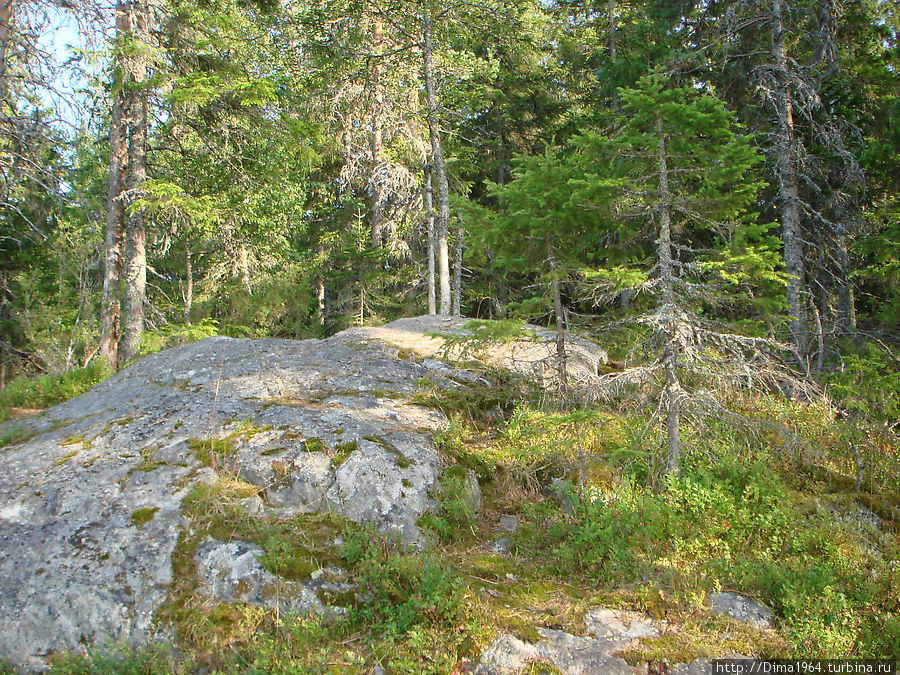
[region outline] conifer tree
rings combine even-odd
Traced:
[[[538,288],[544,289],[542,293],[526,301],[521,309],[529,315],[551,313],[556,329],[557,366],[559,393],[564,400],[568,392],[566,361],[566,316],[563,305],[562,286],[574,271],[584,265],[587,240],[590,234],[591,213],[577,203],[570,182],[575,175],[566,158],[557,150],[546,144],[543,154],[516,156],[509,181],[504,184],[490,184],[490,193],[502,207],[497,215],[481,209],[472,230],[478,245],[492,249],[494,264],[499,268],[521,274],[535,274]]]
[[[703,309],[749,289],[756,279],[777,280],[777,256],[772,249],[773,241],[748,213],[760,184],[751,174],[758,160],[750,139],[737,133],[733,116],[716,97],[691,86],[674,87],[665,75],[658,73],[644,77],[635,88],[619,90],[622,107],[617,134],[612,138],[588,131],[575,141],[578,151],[572,163],[583,176],[569,182],[576,187],[575,202],[593,205],[604,213],[610,227],[631,227],[631,235],[651,245],[642,280],[635,289],[655,298],[655,307],[634,319],[648,328],[658,348],[654,361],[608,376],[605,384],[615,389],[630,383],[648,384],[660,380],[659,412],[665,421],[666,473],[678,474],[682,446],[681,420],[693,397],[685,390],[683,370],[741,383],[741,378],[763,376],[764,370],[754,371],[750,364],[762,357],[766,341],[724,331],[703,317]]]

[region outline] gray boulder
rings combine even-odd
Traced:
[[[774,618],[772,610],[765,605],[746,597],[731,592],[712,593],[707,597],[711,604],[710,613],[714,615],[726,615],[733,619],[760,629],[774,627]]]
[[[263,569],[259,558],[264,553],[261,547],[241,541],[223,542],[211,538],[201,543],[196,556],[198,575],[201,581],[200,592],[215,600],[245,603],[277,609],[281,612],[305,613],[314,612],[329,618],[336,618],[346,613],[345,608],[324,606],[317,593],[324,591],[335,593],[351,592],[355,587],[337,580],[327,580],[328,575],[340,577],[340,570],[319,569],[307,582],[283,579]]]
[[[581,636],[542,627],[535,628],[541,639],[534,644],[524,642],[503,632],[487,647],[476,664],[468,671],[476,675],[503,675],[516,672],[534,663],[542,662],[550,664],[566,675],[590,675],[596,673],[631,675],[642,672],[640,668],[633,668],[625,661],[614,654],[641,638],[656,636],[659,632],[655,622],[647,616],[634,612],[598,607],[588,611],[584,618],[589,636]]]

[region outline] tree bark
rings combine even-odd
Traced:
[[[440,315],[449,316],[451,311],[451,291],[448,240],[449,214],[449,188],[438,121],[438,107],[433,61],[432,19],[426,14],[423,20],[423,74],[425,83],[427,110],[427,120],[432,152],[433,170],[437,179],[438,189],[438,207],[436,221],[436,233],[438,253],[438,273],[440,285]]]
[[[147,7],[144,0],[134,0],[131,4],[131,37],[135,44],[128,62],[127,82],[132,90],[128,92],[128,129],[129,135],[126,186],[130,201],[137,199],[146,179],[147,115],[147,95],[144,88],[148,71],[146,48],[148,41],[148,25]],[[126,219],[125,288],[123,335],[119,356],[122,363],[136,356],[145,323],[144,305],[146,294],[146,237],[144,212],[140,209],[130,207]]]
[[[383,43],[383,25],[381,17],[376,15],[374,19],[372,34],[372,42],[373,52],[371,78],[372,82],[373,103],[370,130],[370,157],[371,163],[370,184],[371,196],[370,213],[371,241],[373,248],[383,246],[384,228],[383,206],[384,190],[383,181],[379,174],[381,170],[383,161],[383,92],[381,55]]]
[[[563,308],[559,281],[556,277],[557,269],[557,260],[552,246],[548,242],[547,249],[548,260],[552,277],[551,288],[553,299],[554,315],[556,331],[557,370],[558,378],[558,389],[561,401],[565,401],[568,395],[567,356],[565,334],[565,317]]]
[[[614,63],[617,57],[616,37],[615,16],[615,5],[614,0],[608,0],[608,19],[609,41],[609,53],[611,63]],[[614,86],[612,96],[612,107],[613,111],[618,112],[619,106],[617,91]]]
[[[193,299],[193,282],[192,255],[189,241],[186,237],[185,242],[185,259],[186,269],[185,278],[184,311],[184,321],[185,325],[191,325],[191,315]]]
[[[666,408],[667,459],[666,472],[672,475],[678,475],[681,450],[680,431],[680,414],[681,390],[677,368],[677,325],[678,319],[674,289],[675,279],[672,251],[671,212],[671,198],[668,181],[666,141],[662,126],[662,119],[657,117],[657,126],[659,146],[658,153],[659,187],[659,232],[657,247],[663,296],[663,310],[661,318],[665,325],[665,345],[663,355],[663,361],[666,377],[664,400]]]
[[[325,327],[325,307],[326,294],[324,278],[324,273],[321,267],[324,263],[325,259],[324,245],[320,242],[317,248],[317,258],[320,268],[316,276],[317,304],[317,321],[321,329]]]
[[[453,286],[452,291],[452,314],[457,317],[461,316],[461,294],[464,241],[464,230],[461,215],[457,214],[458,225],[456,230],[454,256]]]
[[[816,380],[821,379],[824,366],[825,352],[826,348],[823,322],[821,313],[814,301],[812,292],[809,295],[809,302],[816,329],[817,350],[816,365]]]
[[[776,80],[776,105],[777,125],[775,146],[778,187],[783,233],[785,269],[788,277],[786,293],[789,313],[789,329],[791,342],[801,358],[808,353],[808,318],[806,305],[802,296],[805,285],[805,271],[800,213],[800,207],[793,116],[793,102],[790,90],[789,75],[784,39],[784,9],[783,0],[773,0],[771,38]]]
[[[427,242],[427,281],[428,303],[428,315],[436,315],[435,263],[435,222],[433,206],[433,192],[432,169],[428,164],[424,171],[424,178],[426,214]]]
[[[120,329],[121,290],[123,267],[123,253],[125,234],[125,177],[128,153],[128,138],[125,94],[120,83],[113,91],[109,137],[110,151],[109,155],[103,277],[101,297],[99,354],[114,370],[118,363],[118,345]],[[129,33],[129,13],[126,0],[119,0],[116,7],[116,39],[120,46]]]
[[[0,0],[0,104],[5,102],[8,92],[8,87],[7,78],[10,32],[14,10],[14,0]],[[2,105],[0,105],[0,110],[2,110]]]
[[[0,390],[6,389],[8,355],[11,336],[10,331],[6,329],[9,325],[10,315],[8,298],[7,279],[7,274],[5,269],[0,274],[0,323],[3,329],[0,333]]]
[[[852,282],[849,277],[851,261],[847,243],[847,235],[842,233],[838,235],[836,255],[839,269],[837,273],[838,279],[838,289],[837,330],[844,333],[856,330],[856,315],[854,291]]]

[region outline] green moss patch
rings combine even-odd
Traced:
[[[131,518],[132,524],[139,529],[152,520],[160,509],[157,507],[143,507],[132,511]]]
[[[304,452],[324,452],[326,449],[325,443],[320,438],[312,437],[304,440],[301,447]]]
[[[54,461],[53,466],[58,467],[64,464],[70,460],[78,454],[78,450],[74,450],[66,454]]]
[[[211,439],[207,440],[193,439],[187,439],[186,443],[201,464],[212,467],[231,454],[235,451],[234,444],[234,435],[221,439]]]
[[[358,449],[358,440],[352,440],[335,446],[335,453],[331,460],[331,464],[334,469],[342,465],[351,454]]]
[[[91,440],[86,437],[86,435],[74,435],[68,437],[61,442],[62,446],[76,445],[81,444],[83,449],[89,449],[91,446]]]

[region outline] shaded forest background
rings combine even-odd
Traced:
[[[5,0],[0,18],[0,294],[0,387],[40,374],[68,373],[91,380],[143,353],[202,335],[317,337],[357,324],[428,312],[494,319],[518,318],[593,331],[627,322],[635,339],[663,330],[672,372],[686,345],[672,325],[729,327],[719,346],[757,338],[779,344],[783,358],[802,377],[831,387],[832,395],[891,424],[898,420],[896,326],[900,315],[900,222],[897,197],[898,11],[894,3],[871,0],[716,0],[701,2],[415,2],[123,1],[114,6]],[[88,45],[59,70],[45,47],[47,32],[63,13],[78,25]],[[62,72],[82,74],[65,114],[50,102]]]

